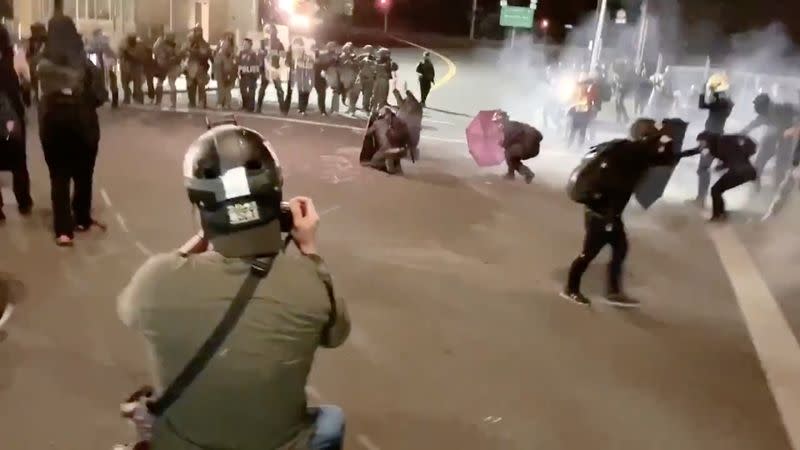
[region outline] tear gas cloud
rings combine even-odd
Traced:
[[[762,91],[779,101],[796,102],[800,99],[800,80],[798,51],[782,24],[774,23],[762,28],[726,36],[719,25],[706,20],[684,21],[678,2],[650,0],[644,60],[649,75],[655,72],[659,53],[663,56],[663,67],[670,66],[670,77],[675,90],[687,96],[692,87],[697,91],[702,91],[708,74],[705,67],[706,56],[711,56],[710,73],[725,71],[731,79],[732,93],[737,104],[730,127],[733,132],[753,117],[752,99]],[[587,71],[596,27],[596,13],[592,12],[573,25],[564,44],[558,47],[541,44],[529,33],[518,29],[513,43],[508,32],[496,67],[503,89],[497,91],[494,103],[509,112],[511,116],[538,126],[544,121],[543,114],[565,112],[565,102],[580,73]],[[609,20],[605,26],[601,63],[607,66],[619,58],[634,59],[641,23],[620,26]],[[704,115],[698,113],[685,118],[700,127]],[[631,12],[633,0],[624,8]],[[545,70],[549,63],[549,73]]]

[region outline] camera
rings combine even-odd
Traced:
[[[286,233],[290,233],[294,227],[293,216],[288,202],[281,202],[280,206],[279,215],[279,219],[281,232]]]

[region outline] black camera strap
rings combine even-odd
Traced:
[[[272,267],[275,256],[264,262],[256,260],[252,261],[248,275],[219,323],[197,352],[171,384],[166,388],[161,396],[156,400],[147,404],[149,412],[155,416],[161,416],[184,392],[205,368],[234,328],[238,322],[261,281],[267,278]]]

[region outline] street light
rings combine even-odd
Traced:
[[[388,17],[391,7],[391,0],[377,0],[377,8],[384,13],[384,32],[388,32]]]
[[[543,19],[541,22],[541,25],[540,25],[543,30],[547,30],[549,26],[549,22],[547,19]]]

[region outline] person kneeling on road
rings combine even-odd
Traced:
[[[317,347],[334,348],[343,344],[351,330],[345,303],[334,295],[331,278],[316,248],[316,233],[319,217],[312,200],[301,196],[282,204],[282,176],[278,160],[261,135],[249,129],[230,124],[213,127],[193,143],[184,160],[185,182],[191,203],[197,208],[202,232],[180,250],[151,257],[136,273],[117,301],[122,322],[142,333],[147,340],[156,365],[156,392],[179,393],[175,399],[166,394],[148,405],[153,430],[142,437],[154,449],[234,448],[244,450],[285,449],[341,449],[344,435],[344,414],[336,406],[307,407],[305,388]],[[298,256],[286,249],[282,233],[289,233],[299,252]],[[203,352],[207,355],[199,370],[190,369]],[[217,332],[227,323],[227,328],[220,339]]]
[[[535,128],[527,124],[510,120],[508,114],[504,111],[498,110],[494,115],[492,120],[501,126],[504,135],[502,145],[505,151],[505,157],[507,165],[507,171],[506,178],[511,180],[515,179],[515,172],[517,172],[525,178],[526,183],[530,184],[535,176],[532,170],[525,165],[522,161],[536,157],[539,153],[540,149],[540,144],[543,139],[543,135]]]

